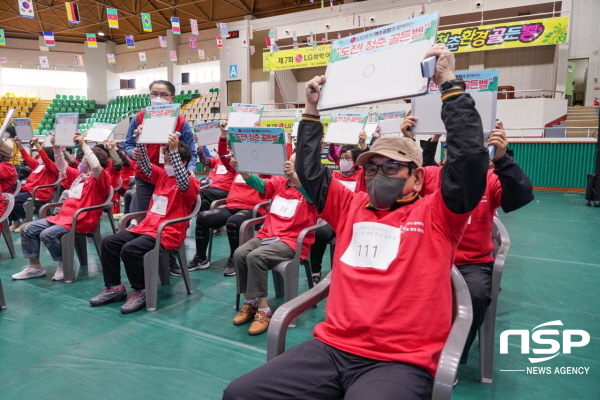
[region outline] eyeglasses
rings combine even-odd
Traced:
[[[150,95],[151,98],[155,98],[160,96],[160,97],[164,99],[168,99],[172,97],[174,97],[168,93],[165,93],[151,92]]]
[[[389,176],[397,174],[401,166],[406,166],[404,167],[410,168],[410,164],[405,162],[393,161],[394,162],[389,162],[381,164],[368,163],[364,165],[365,176],[373,176],[377,174],[379,169],[381,169],[384,175],[389,175]]]

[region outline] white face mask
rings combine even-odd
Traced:
[[[175,172],[173,166],[171,165],[165,165],[164,168],[165,171],[169,177],[171,177],[175,176]]]
[[[158,96],[154,98],[151,98],[151,105],[155,106],[158,105],[163,105],[170,104],[170,101],[159,96]]]
[[[339,166],[341,171],[343,172],[347,172],[351,170],[354,166],[354,162],[350,160],[341,159],[339,162]]]

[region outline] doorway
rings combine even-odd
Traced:
[[[242,91],[241,80],[236,80],[234,81],[227,81],[227,103],[229,107],[234,103],[242,103]]]
[[[570,104],[572,106],[585,106],[586,91],[587,85],[589,62],[589,58],[583,58],[581,59],[569,59],[567,78],[567,89],[571,84],[573,92]]]

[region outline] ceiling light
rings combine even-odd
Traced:
[[[101,37],[105,36],[105,34],[102,29],[100,29],[97,34],[99,36],[103,36]]]

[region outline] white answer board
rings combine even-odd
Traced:
[[[347,122],[345,123],[330,123],[324,138],[324,143],[349,144],[359,144],[359,134],[363,129],[365,125],[361,122]]]
[[[284,164],[287,160],[286,145],[267,143],[243,142],[232,142],[233,155],[238,164],[238,172],[275,175],[283,175]]]
[[[389,100],[416,96],[426,93],[428,88],[428,78],[422,78],[421,62],[431,46],[429,39],[408,44],[404,46],[392,47],[386,50],[357,56],[328,64],[326,72],[326,82],[321,89],[318,110],[326,110],[373,103]]]
[[[446,130],[441,117],[442,102],[440,93],[434,93],[412,99],[411,105],[412,115],[418,118],[417,125],[412,129],[413,134],[446,134]],[[473,92],[469,93],[475,101],[476,108],[480,115],[484,134],[489,134],[494,128],[496,120],[497,91],[482,91],[480,92]]]

